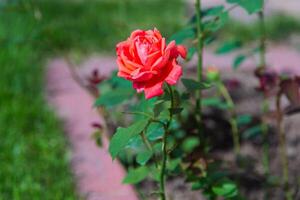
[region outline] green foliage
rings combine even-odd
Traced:
[[[188,39],[195,38],[195,31],[193,27],[188,27],[186,28],[181,30],[172,35],[169,39],[169,41],[175,40],[176,44],[181,44],[185,41],[184,40]]]
[[[197,137],[189,137],[185,139],[182,144],[182,148],[184,151],[185,152],[189,153],[193,151],[200,143],[199,138]]]
[[[233,62],[233,69],[236,69],[234,70],[238,69],[241,64],[245,61],[247,57],[245,55],[241,54],[240,54],[236,56]]]
[[[227,11],[215,13],[214,18],[206,21],[204,21],[204,27],[205,31],[211,32],[215,32],[217,31],[226,25],[229,19],[229,15]]]
[[[31,40],[36,39],[36,29],[37,23],[31,12],[20,6],[18,2],[14,1],[14,7],[7,8],[1,0],[0,17],[0,41],[1,45],[0,54],[0,64],[1,68],[0,77],[0,161],[0,199],[23,200],[44,199],[42,200],[64,199],[73,200],[78,199],[72,174],[70,168],[70,156],[67,146],[68,146],[61,123],[57,119],[53,112],[47,105],[44,84],[45,63],[42,58],[46,56],[37,45]],[[15,7],[16,9],[8,10]]]
[[[197,51],[198,50],[194,47],[192,47],[188,49],[187,58],[186,59],[187,61],[191,60],[193,56]]]
[[[261,135],[262,131],[262,127],[259,123],[259,125],[254,126],[244,131],[242,136],[244,137],[242,138],[249,139],[254,138],[260,135]]]
[[[122,151],[129,142],[130,140],[131,139],[141,133],[146,127],[148,123],[148,120],[141,120],[134,123],[128,127],[127,128],[123,128],[121,127],[117,128],[116,132],[113,136],[110,142],[109,148],[109,152],[114,160],[121,150]]]
[[[264,2],[264,0],[227,0],[228,3],[232,3],[237,4],[243,8],[250,14],[252,14],[261,10]]]
[[[128,36],[132,30],[138,29],[150,29],[157,27],[164,35],[169,36],[181,27],[183,20],[183,4],[181,0],[168,0],[164,1],[154,0],[146,0],[139,2],[135,0],[126,0],[122,1],[118,0],[90,1],[87,3],[83,1],[49,0],[39,0],[33,2],[33,7],[39,10],[42,16],[40,23],[40,33],[43,40],[43,44],[57,50],[68,50],[73,49],[107,51],[111,52],[115,48],[115,44]],[[173,16],[176,12],[176,17]]]
[[[246,125],[252,122],[252,116],[247,114],[243,114],[245,115],[241,115],[237,116],[236,120],[238,125],[239,126]]]
[[[147,136],[150,141],[153,141],[161,139],[163,135],[164,131],[163,126],[162,128],[161,124],[155,123],[151,123],[148,128],[147,131]]]
[[[150,150],[145,150],[140,152],[139,152],[136,158],[137,163],[141,164],[139,165],[144,165],[150,160],[153,155],[152,151]]]
[[[187,89],[190,91],[192,91],[206,89],[210,88],[212,85],[206,82],[201,82],[201,83],[192,79],[190,79],[182,78],[181,80],[183,84],[186,88]]]
[[[182,160],[180,158],[176,158],[176,159],[169,160],[169,162],[167,164],[167,169],[170,171],[174,171],[180,164]]]
[[[140,182],[145,179],[148,175],[149,174],[149,170],[148,167],[144,166],[139,167],[134,169],[129,169],[128,173],[124,179],[123,178],[123,183],[128,184],[136,184]]]
[[[132,89],[124,89],[118,88],[120,89],[114,89],[109,92],[105,94],[101,94],[99,98],[96,101],[94,105],[97,106],[105,106],[109,107],[117,105],[131,98],[134,94]]]
[[[212,190],[216,195],[221,196],[227,198],[225,199],[230,198],[236,196],[238,192],[237,189],[237,187],[235,183],[229,180],[225,179],[223,179],[214,186],[213,185]]]
[[[238,41],[234,40],[232,41],[227,41],[222,44],[216,51],[217,54],[222,54],[229,53],[240,48],[241,47],[241,43]]]
[[[294,17],[278,13],[274,13],[276,14],[266,17],[265,23],[265,27],[268,40],[274,42],[285,41],[289,39],[291,35],[300,34],[300,23],[298,19]],[[233,38],[243,43],[249,43],[257,41],[260,25],[257,21],[245,23],[231,19],[229,22],[230,26],[225,26],[218,34],[219,39],[226,41],[226,40],[230,40]]]
[[[202,105],[205,106],[210,106],[215,107],[220,109],[224,109],[224,110],[228,109],[228,105],[222,100],[219,98],[206,98],[202,100]]]

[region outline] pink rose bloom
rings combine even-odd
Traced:
[[[144,91],[146,99],[149,99],[153,97],[163,95],[163,83],[165,82],[171,85],[175,85],[182,74],[182,69],[180,65],[178,65],[177,58],[180,54],[181,58],[186,58],[186,50],[183,46],[175,44],[175,41],[172,41],[168,44],[157,29],[145,31],[143,30],[136,30],[132,32],[129,38],[125,41],[118,43],[116,47],[118,68],[119,66],[118,76],[126,79],[132,81],[134,88],[139,92]]]

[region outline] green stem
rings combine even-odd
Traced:
[[[174,106],[174,97],[172,88],[167,83],[167,87],[169,91],[171,99],[171,104],[169,118],[168,122],[164,126],[164,133],[162,141],[162,163],[160,175],[160,200],[166,200],[165,185],[166,166],[168,153],[167,148],[167,139],[169,132],[169,127],[172,121],[173,117],[173,111],[172,113]]]
[[[266,55],[265,57],[266,51],[266,38],[265,21],[264,10],[264,6],[263,4],[262,10],[258,13],[260,28],[260,46],[259,44],[260,50],[260,55],[259,53],[260,60],[259,67],[261,68],[265,68],[266,66]],[[264,118],[263,119],[261,124],[263,139],[263,152],[262,161],[264,169],[264,173],[267,178],[270,174],[269,157],[269,152],[268,131],[268,126]],[[264,96],[262,108],[262,113],[264,117],[269,111],[269,103],[265,94]],[[266,191],[264,197],[265,200],[269,199],[269,193],[270,192]]]
[[[199,82],[202,82],[203,66],[203,25],[201,19],[201,0],[196,0],[195,7],[196,11],[197,27],[197,41],[198,39],[197,48],[198,58],[197,73],[197,77]],[[199,126],[199,132],[201,132],[202,116],[202,108],[201,104],[202,92],[200,89],[196,94],[196,109],[197,119]]]
[[[268,175],[269,177],[270,172],[269,161],[269,151],[268,134],[268,126],[264,119],[263,120],[261,124],[261,126],[263,137],[263,162],[264,172],[267,178]],[[265,96],[263,101],[262,110],[264,115],[269,112],[269,105],[268,101]]]
[[[147,148],[153,153],[154,153],[153,148],[151,144],[146,136],[144,130],[141,134],[142,139]]]
[[[148,149],[150,151],[151,151],[154,157],[154,162],[156,167],[158,167],[158,163],[156,155],[152,145],[145,134],[146,131],[143,131],[141,134],[141,135],[143,142]]]
[[[264,6],[260,12],[258,12],[260,28],[260,46],[259,44],[260,52],[260,60],[259,67],[264,68],[266,67],[266,61],[265,57],[266,49],[266,36],[264,14]]]
[[[289,170],[287,153],[286,148],[286,141],[285,132],[283,124],[284,116],[281,109],[281,93],[279,93],[276,97],[276,102],[277,118],[278,134],[280,146],[280,156],[282,164],[282,176],[283,174],[282,182],[285,194],[285,199],[288,200],[292,200],[292,196],[291,192],[289,188]]]
[[[240,147],[239,136],[238,127],[236,117],[235,106],[233,101],[227,89],[221,81],[217,81],[217,86],[220,92],[224,98],[229,108],[231,115],[231,117],[230,122],[233,139],[234,147],[234,151],[236,155],[239,155],[240,151]]]

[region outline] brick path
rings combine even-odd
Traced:
[[[100,118],[92,107],[93,103],[93,98],[72,79],[67,67],[67,63],[61,59],[54,59],[49,64],[47,76],[48,101],[53,105],[59,116],[63,121],[65,126],[65,130],[71,144],[72,156],[72,165],[73,171],[77,180],[77,186],[80,194],[87,200],[138,200],[137,196],[131,186],[121,184],[123,178],[125,173],[119,162],[115,161],[113,162],[107,150],[107,141],[105,141],[105,148],[98,148],[91,136],[94,130],[91,125],[92,122],[103,122],[103,119]],[[93,60],[90,60],[89,66],[93,66]]]

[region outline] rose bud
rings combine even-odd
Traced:
[[[220,79],[220,73],[218,69],[219,68],[213,67],[215,66],[211,66],[207,68],[206,74],[206,78],[210,81],[219,81]]]
[[[163,91],[162,87],[164,82],[170,85],[175,85],[182,74],[182,69],[177,60],[178,55],[185,59],[187,53],[185,48],[180,45],[176,45],[175,41],[172,41],[168,44],[166,44],[166,40],[157,29],[152,30],[137,30],[133,31],[128,39],[117,44],[116,48],[117,58],[117,63],[119,68],[118,72],[118,76],[126,79],[132,82],[133,88],[137,90],[137,92],[144,92],[147,100],[153,97],[162,95]]]

